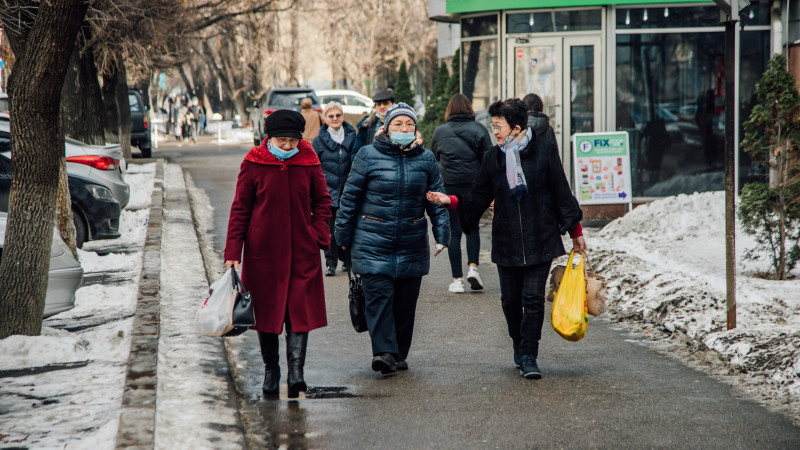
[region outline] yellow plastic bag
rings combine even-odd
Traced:
[[[571,252],[569,259],[559,286],[556,292],[551,310],[551,323],[556,332],[565,339],[573,342],[578,341],[585,336],[588,326],[588,315],[586,297],[586,284],[584,274],[584,258],[582,258],[577,268],[573,267],[573,260],[574,252]]]

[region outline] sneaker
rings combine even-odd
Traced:
[[[465,285],[463,279],[456,279],[450,284],[448,289],[450,293],[464,293],[465,291]]]
[[[335,267],[331,266],[327,266],[326,272],[325,275],[328,276],[335,276]]]
[[[483,286],[482,281],[478,272],[477,268],[470,266],[466,280],[470,285],[472,290],[482,290]]]
[[[393,355],[389,353],[384,353],[379,355],[374,356],[372,363],[372,370],[378,372],[384,375],[390,375],[396,373],[396,364]]]
[[[348,266],[345,264],[343,264],[342,267],[342,271],[345,272],[346,272],[350,270]]]
[[[530,355],[523,355],[521,358],[520,373],[524,378],[529,379],[538,379],[542,378],[542,372],[538,367],[536,363],[536,358]]]

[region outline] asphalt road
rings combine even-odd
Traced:
[[[444,253],[433,260],[431,274],[423,278],[413,344],[409,358],[410,370],[385,379],[370,370],[371,354],[368,335],[353,332],[347,312],[347,274],[325,278],[329,326],[311,333],[306,366],[306,379],[311,387],[305,399],[291,402],[285,399],[286,359],[282,360],[284,391],[280,400],[263,400],[259,391],[264,372],[254,332],[236,341],[247,378],[238,382],[246,391],[245,401],[257,410],[263,424],[254,431],[266,434],[270,446],[288,448],[553,448],[563,447],[786,448],[800,448],[800,429],[783,416],[737,396],[728,386],[636,342],[638,338],[617,331],[609,321],[591,317],[588,335],[578,343],[564,341],[545,323],[538,364],[545,374],[542,380],[523,380],[513,364],[511,347],[501,309],[497,273],[488,256],[490,245],[488,229],[482,231],[481,273],[486,287],[485,292],[456,295],[446,292],[450,279],[448,259]],[[215,208],[217,250],[222,250],[230,205],[241,160],[249,148],[248,144],[221,146],[203,143],[196,145],[163,145],[154,151],[154,157],[165,157],[189,170],[197,187],[205,190]]]

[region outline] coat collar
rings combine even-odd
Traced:
[[[328,131],[328,125],[324,124],[320,130],[318,137],[326,148],[331,151],[335,151],[340,144],[335,142]],[[345,133],[345,137],[341,145],[347,150],[351,149],[355,141],[357,132],[355,128],[347,122],[343,122],[343,126]]]
[[[475,119],[475,115],[467,114],[455,114],[448,117],[447,122],[465,122],[474,121]]]
[[[372,145],[381,153],[391,156],[414,156],[420,154],[425,150],[421,142],[421,137],[418,132],[419,143],[414,143],[405,151],[392,141],[390,139],[385,133],[379,132],[376,136]]]
[[[301,139],[298,145],[299,152],[287,160],[282,161],[275,157],[267,148],[267,143],[268,137],[266,137],[258,147],[252,147],[244,160],[264,165],[295,166],[309,166],[320,165],[320,162],[310,143]]]

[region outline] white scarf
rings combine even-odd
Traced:
[[[517,137],[507,144],[500,146],[501,151],[505,152],[506,162],[506,174],[509,185],[509,193],[519,201],[528,190],[525,176],[522,169],[519,152],[527,146],[532,137],[532,131],[529,126],[525,134],[520,133]]]
[[[330,127],[327,129],[331,137],[336,143],[340,144],[344,141],[345,137],[345,131],[343,126],[341,126],[338,131],[335,131]]]

